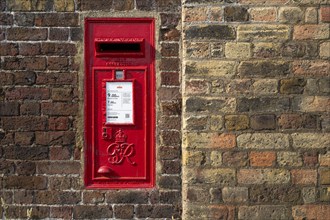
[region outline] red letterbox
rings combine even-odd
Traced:
[[[154,19],[145,18],[86,18],[85,23],[85,154],[85,185],[89,188],[131,188],[150,187],[154,186],[155,164],[155,77]]]

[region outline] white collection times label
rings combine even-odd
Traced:
[[[133,124],[133,82],[106,82],[106,123],[125,124]]]

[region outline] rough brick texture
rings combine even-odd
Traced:
[[[329,72],[330,68],[329,63],[329,0],[183,0],[183,39],[182,44],[183,61],[182,86],[183,100],[183,168],[183,219],[326,219],[329,214],[329,122]]]
[[[172,218],[179,219],[181,215],[181,127],[180,58],[181,34],[179,25],[181,24],[181,1],[177,0],[164,1],[118,0],[14,0],[0,0],[0,7],[0,179],[0,195],[1,199],[0,216],[5,219],[103,219]],[[128,17],[156,17],[156,31],[160,37],[156,38],[157,52],[157,92],[157,133],[157,165],[156,178],[158,182],[153,189],[112,190],[86,190],[83,183],[84,152],[83,133],[83,109],[84,103],[83,94],[90,91],[84,91],[83,85],[84,77],[83,35],[84,17],[91,12],[96,16],[109,17],[123,16]],[[228,35],[233,35],[229,27]]]
[[[330,55],[329,0],[93,0],[21,0],[0,2],[0,184],[1,202],[0,215],[7,219],[220,219],[228,220],[249,219],[311,219],[322,220],[329,215],[330,120],[329,59]],[[157,153],[156,186],[152,189],[115,190],[85,190],[83,184],[83,108],[84,78],[82,46],[83,42],[83,18],[89,13],[105,17],[156,17],[157,81],[156,131]]]

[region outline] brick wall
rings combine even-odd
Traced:
[[[228,219],[323,219],[330,214],[329,201],[330,174],[329,133],[330,129],[329,96],[330,81],[329,0],[103,0],[0,0],[0,188],[1,204],[0,215],[4,218],[31,219],[50,218],[54,219],[105,218],[125,219],[140,218]],[[83,93],[84,70],[83,65],[83,18],[90,15],[109,17],[118,16],[147,16],[157,18],[157,138],[157,163],[156,188],[148,190],[85,190],[83,184]],[[183,156],[181,161],[181,140]],[[181,200],[183,211],[181,216]]]
[[[181,2],[177,0],[164,1],[124,0],[0,0],[0,53],[1,57],[0,72],[0,176],[1,217],[9,219],[41,218],[64,219],[87,219],[110,218],[122,219],[141,218],[178,218],[181,212],[181,149],[180,145],[181,117],[181,96],[179,92],[180,64],[179,60],[180,36]],[[154,189],[146,190],[85,190],[83,184],[83,136],[81,131],[83,123],[83,92],[83,81],[84,77],[82,44],[83,46],[83,18],[89,13],[110,17],[117,15],[130,17],[136,14],[157,18],[157,97],[157,184]]]
[[[326,219],[330,214],[330,190],[329,155],[330,139],[330,114],[330,81],[329,0],[185,0],[183,6],[183,77],[182,81],[183,111],[183,219]]]

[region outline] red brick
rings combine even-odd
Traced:
[[[5,97],[10,100],[21,100],[25,99],[34,100],[45,100],[50,98],[50,92],[48,88],[27,87],[15,87],[17,88],[10,89],[7,91]]]
[[[78,111],[78,103],[71,103],[53,102],[54,103],[48,102],[46,102],[41,104],[41,110],[42,114],[44,114],[54,116],[70,116],[77,115]]]
[[[318,163],[318,153],[316,152],[305,152],[303,155],[303,159],[305,167],[306,166],[313,167],[317,165]]]
[[[161,72],[161,85],[172,86],[178,86],[180,85],[179,78],[179,73],[177,72]]]
[[[48,31],[46,28],[36,28],[18,27],[12,27],[7,30],[7,39],[9,40],[28,41],[34,41],[45,40],[47,39]]]
[[[317,117],[314,115],[309,115],[291,114],[282,114],[278,119],[278,124],[281,129],[299,129],[303,128],[312,129],[316,129],[317,127]]]
[[[59,146],[51,146],[49,150],[49,156],[50,160],[68,160],[70,159],[72,154],[71,153],[71,147],[63,146],[65,147]]]
[[[320,19],[322,22],[326,22],[329,23],[330,21],[330,7],[324,6],[326,7],[321,7],[320,10]]]
[[[15,135],[15,143],[19,145],[31,145],[33,143],[34,137],[34,132],[16,132]]]
[[[286,3],[290,1],[288,0],[239,0],[239,3],[244,4],[251,4],[256,5],[258,4],[262,6],[273,5],[280,4],[281,5]]]
[[[41,44],[39,43],[20,43],[19,46],[19,54],[25,56],[31,56],[40,55],[41,53]]]
[[[319,24],[321,25],[313,24],[307,24],[303,25],[298,25],[294,26],[293,37],[294,40],[299,40],[318,39],[328,39],[329,37],[329,28],[327,24]]]
[[[67,73],[38,73],[36,83],[39,85],[76,85],[77,81],[77,73],[69,72]]]
[[[172,56],[177,57],[179,54],[179,45],[176,43],[165,43],[161,44],[161,53],[163,57],[174,57]]]
[[[74,98],[75,98],[73,94],[73,92],[71,88],[54,88],[52,91],[52,100],[57,101],[69,101],[73,99]]]
[[[6,57],[4,58],[3,69],[10,70],[45,70],[46,66],[46,58],[44,57]]]
[[[160,64],[160,70],[167,71],[178,71],[179,69],[179,59],[177,58],[162,58]]]
[[[50,131],[48,132],[36,132],[36,138],[35,140],[36,144],[45,145],[65,145],[74,144],[75,138],[75,133],[72,131]]]
[[[250,161],[250,165],[256,167],[270,167],[275,165],[276,157],[276,156],[275,152],[250,152],[249,157]]]
[[[20,129],[20,131],[28,131],[45,130],[46,128],[47,122],[47,118],[43,116],[39,117],[35,116],[23,116],[21,117],[7,117],[2,119],[3,127],[3,129],[8,130],[15,130]]]
[[[292,215],[294,219],[294,220],[311,219],[322,220],[326,220],[330,213],[330,206],[328,205],[300,205],[296,206],[293,206],[292,209]]]
[[[18,54],[18,45],[13,43],[0,43],[0,56],[14,56]]]
[[[230,148],[235,148],[236,146],[236,138],[235,134],[228,134],[224,133],[220,135],[215,135],[211,138],[210,143],[211,143],[211,147],[219,148],[223,149]]]
[[[298,185],[316,185],[317,183],[317,171],[315,170],[291,170],[292,183]]]
[[[50,70],[67,70],[69,65],[69,61],[67,57],[48,57],[47,65],[47,69]]]
[[[68,130],[69,126],[69,118],[67,117],[50,117],[48,121],[48,125],[50,130]]]
[[[272,8],[274,7],[270,8],[252,8],[250,11],[250,18],[252,21],[269,22],[275,22],[276,18],[276,8]]]
[[[248,157],[247,152],[230,151],[228,152],[224,152],[222,156],[223,165],[227,166],[236,167],[246,166],[248,163]]]
[[[299,76],[329,76],[330,74],[329,70],[330,68],[330,64],[328,61],[314,60],[298,60],[293,62],[293,74]]]

